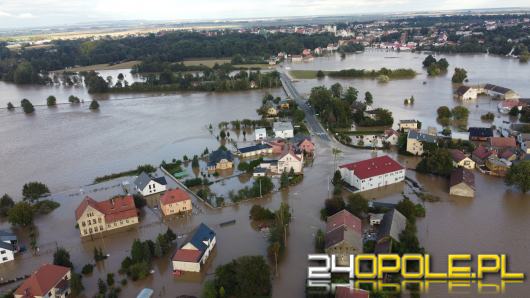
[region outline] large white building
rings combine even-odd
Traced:
[[[293,138],[294,134],[294,130],[292,124],[289,122],[277,122],[273,123],[273,130],[276,138],[282,138],[286,139]]]
[[[16,235],[13,234],[5,231],[0,230],[0,264],[14,260],[15,253],[18,251],[18,244]]]
[[[338,167],[344,181],[351,186],[360,191],[364,191],[381,187],[403,181],[405,178],[405,169],[397,162],[388,156],[383,156],[348,164],[345,164]]]

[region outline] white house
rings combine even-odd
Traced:
[[[153,178],[143,171],[134,181],[135,189],[144,196],[152,195],[166,191],[167,187],[167,183],[164,176],[161,177]]]
[[[360,191],[364,191],[381,187],[391,184],[398,183],[405,179],[405,169],[397,162],[388,156],[383,156],[339,166],[339,170],[344,181],[351,186]]]
[[[384,141],[388,143],[393,146],[397,145],[398,143],[399,137],[399,133],[396,131],[392,129],[387,129],[389,130],[385,130],[384,135]]]
[[[264,128],[258,128],[256,129],[255,130],[255,140],[257,140],[257,141],[266,139],[267,137],[266,129]]]
[[[17,243],[18,243],[16,235],[13,234],[5,231],[0,230],[0,264],[14,260],[15,253],[18,251],[18,247]]]
[[[277,174],[281,174],[284,172],[289,172],[292,170],[291,169],[297,174],[302,172],[303,168],[303,154],[297,154],[291,151],[289,151],[283,155],[279,160],[278,158],[277,169]]]
[[[273,130],[276,138],[282,138],[286,139],[293,138],[294,134],[294,130],[292,124],[289,122],[274,122],[273,125]]]
[[[176,251],[172,259],[172,263],[174,272],[182,271],[193,272],[201,272],[201,266],[206,263],[210,255],[216,244],[216,233],[203,223],[202,222],[186,243],[181,248]]]
[[[456,94],[459,99],[466,100],[470,100],[477,99],[477,97],[478,93],[476,88],[474,88],[467,86],[461,86],[456,90]]]

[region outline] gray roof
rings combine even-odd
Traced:
[[[436,143],[436,137],[431,135],[422,133],[412,130],[411,129],[408,133],[408,138],[415,139],[422,142],[432,143]]]
[[[401,214],[398,210],[393,209],[385,213],[382,221],[378,231],[378,241],[384,238],[389,237],[399,242],[399,236],[405,228],[407,223],[407,220],[405,216]]]
[[[0,248],[12,251],[15,251],[15,247],[12,244],[1,241],[0,242]]]
[[[407,119],[403,120],[400,120],[399,123],[417,123],[417,120],[411,119]]]
[[[143,189],[152,181],[154,181],[162,185],[166,185],[167,183],[165,179],[165,177],[161,177],[153,178],[146,173],[144,172],[143,172],[135,179],[134,183],[139,189]]]
[[[273,129],[274,131],[278,131],[293,130],[293,126],[292,125],[290,122],[274,122],[273,125]]]
[[[505,87],[504,87],[491,84],[486,84],[484,87],[484,89],[492,91],[497,93],[504,94],[505,94],[512,91],[514,91],[510,89]]]
[[[17,236],[14,234],[10,232],[8,232],[4,230],[0,230],[0,241],[15,241],[17,240]]]

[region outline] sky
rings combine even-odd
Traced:
[[[530,7],[530,0],[376,0],[147,0],[0,0],[0,28],[7,28],[70,25],[78,23],[125,20],[141,20],[164,21],[203,19],[220,19],[301,16],[330,15],[344,15],[442,10],[452,10],[486,8],[521,7]]]

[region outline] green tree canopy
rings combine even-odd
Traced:
[[[53,258],[53,264],[66,267],[73,268],[73,265],[70,259],[70,255],[68,251],[64,248],[60,247],[58,247],[55,252]]]
[[[452,82],[455,83],[463,83],[466,78],[467,80],[467,72],[465,69],[461,68],[455,68],[455,71],[452,77]]]
[[[33,104],[27,99],[22,99],[21,102],[21,106],[26,114],[30,114],[34,112],[35,110]]]
[[[244,256],[238,258],[227,264],[217,267],[215,271],[215,277],[214,282],[217,290],[223,289],[225,293],[225,297],[268,297],[271,293],[271,289],[270,268],[263,256]]]
[[[90,104],[89,109],[92,110],[98,110],[100,106],[97,100],[93,100]]]
[[[33,207],[29,203],[25,202],[17,202],[8,212],[8,220],[12,225],[17,226],[28,226],[33,223],[34,213]]]
[[[49,194],[50,192],[47,186],[40,182],[38,182],[34,181],[36,182],[31,182],[24,184],[22,191],[22,195],[24,199],[24,200],[35,201],[37,200],[44,195]]]
[[[517,163],[511,166],[505,178],[505,183],[510,186],[514,185],[518,188],[524,193],[528,192],[530,189],[530,161],[525,160]]]
[[[56,106],[57,102],[56,97],[51,95],[47,97],[47,106],[51,107],[52,106]]]

